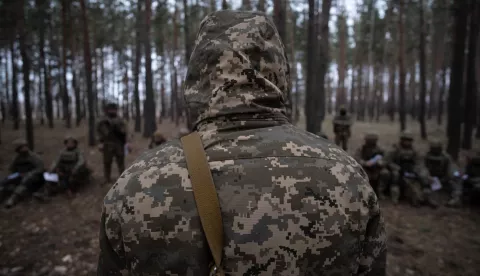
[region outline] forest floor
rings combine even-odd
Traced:
[[[27,200],[10,210],[0,209],[0,275],[37,275],[95,275],[98,252],[98,234],[102,200],[109,187],[100,185],[102,178],[102,165],[100,153],[95,149],[85,148],[87,138],[85,126],[68,131],[60,126],[52,130],[42,126],[35,126],[36,149],[49,165],[62,146],[63,138],[67,132],[77,136],[89,162],[89,166],[94,169],[94,180],[77,193],[73,200],[61,195],[55,198],[49,203],[39,203],[32,200]],[[380,203],[386,221],[388,234],[388,276],[413,275],[427,275],[436,276],[449,275],[480,276],[480,213],[478,209],[465,208],[451,209],[442,206],[436,210],[426,207],[414,208],[404,204],[394,206],[387,201]],[[355,123],[349,147],[352,151],[362,144],[364,134],[369,131],[376,131],[381,137],[380,144],[388,149],[398,140],[398,125],[386,121],[378,123]],[[10,142],[23,135],[23,131],[12,131],[10,124],[0,125],[3,144],[0,145],[0,173],[4,174],[13,154]],[[149,140],[136,133],[133,152],[126,158],[129,165],[147,146]],[[444,137],[443,128],[439,128],[432,122],[429,126],[429,137]],[[177,127],[169,122],[160,126],[170,138],[177,134]],[[418,137],[417,147],[421,153],[426,151],[427,141],[420,141],[418,131],[413,131]],[[325,133],[332,137],[331,122],[327,120],[324,124]],[[408,122],[417,130],[417,123]]]

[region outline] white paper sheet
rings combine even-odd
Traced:
[[[58,174],[52,173],[44,172],[43,176],[45,180],[46,181],[58,183],[59,179],[59,178]]]
[[[432,180],[431,187],[432,191],[437,191],[441,189],[442,187],[441,181],[437,177],[433,177],[433,182]]]
[[[7,179],[14,179],[20,176],[21,175],[17,172],[12,174],[11,173],[8,177],[7,175]]]
[[[382,160],[383,156],[382,155],[378,155],[378,154],[376,155],[368,161],[371,162],[374,164],[375,164],[379,161]]]

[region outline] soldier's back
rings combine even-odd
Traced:
[[[221,208],[225,235],[224,264],[227,273],[231,275],[350,275],[367,268],[361,266],[360,256],[364,249],[365,265],[376,257],[373,251],[383,252],[384,248],[380,241],[379,247],[362,248],[368,222],[380,214],[375,196],[357,163],[342,151],[321,139],[289,125],[221,134],[209,138],[207,132],[202,134]],[[182,148],[179,141],[175,140],[145,153],[126,171],[106,197],[105,205],[110,213],[118,214],[119,218],[112,218],[112,223],[117,220],[123,221],[121,233],[127,259],[136,275],[164,275],[157,270],[180,275],[206,275],[210,257],[198,216]],[[379,227],[370,238],[381,241],[385,238],[384,229]]]

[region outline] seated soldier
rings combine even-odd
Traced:
[[[475,152],[473,156],[469,157],[467,163],[463,177],[462,176],[463,182],[463,190],[461,185],[459,187],[459,194],[463,194],[464,201],[468,203],[480,203],[480,150]]]
[[[385,177],[382,177],[382,174],[385,174],[383,158],[384,156],[384,150],[380,148],[377,144],[378,140],[378,134],[370,133],[365,136],[365,144],[357,150],[354,156],[358,163],[363,167],[369,178],[371,185],[379,198],[383,199],[385,190],[384,186]]]
[[[148,147],[150,149],[151,149],[160,145],[166,142],[167,141],[163,135],[158,129],[152,136],[151,139],[150,143]]]
[[[88,179],[90,172],[86,165],[86,163],[82,152],[78,148],[78,140],[71,136],[67,136],[64,140],[64,148],[53,163],[49,172],[58,174],[59,183],[47,182],[43,192],[38,192],[33,195],[38,199],[45,200],[55,193],[63,190],[67,192],[68,196],[72,196],[75,188]]]
[[[347,113],[347,111],[345,107],[341,106],[339,110],[339,115],[336,115],[333,121],[334,132],[335,136],[335,141],[336,145],[341,146],[343,150],[347,151],[348,147],[348,139],[350,138],[351,134],[351,121],[350,117]]]
[[[461,202],[461,189],[458,187],[461,185],[459,176],[460,176],[458,169],[455,164],[452,160],[449,154],[443,151],[443,146],[441,142],[435,140],[431,141],[429,150],[425,156],[425,167],[429,170],[430,177],[438,179],[444,188],[445,187],[450,191],[451,197],[447,205],[453,206],[458,206]]]
[[[43,184],[43,179],[42,174],[44,170],[44,164],[40,157],[29,149],[27,142],[23,139],[14,140],[14,149],[17,154],[13,161],[9,166],[9,170],[12,174],[8,177],[0,182],[0,202],[7,197],[10,196],[6,202],[4,207],[9,208],[16,204],[21,198],[31,192],[34,192],[40,188]]]
[[[416,150],[413,146],[413,135],[408,132],[403,132],[400,137],[400,143],[394,146],[394,149],[386,155],[385,162],[389,169],[391,175],[390,180],[390,194],[394,203],[398,203],[401,196],[404,196],[414,206],[418,206],[421,204],[427,204],[433,207],[437,206],[431,197],[431,191],[429,175],[427,170],[422,166],[423,164]]]

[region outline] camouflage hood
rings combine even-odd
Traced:
[[[265,14],[258,12],[235,12],[226,10],[215,12],[208,16],[202,21],[191,57],[185,81],[185,99],[194,129],[201,129],[206,130],[231,128],[242,126],[242,128],[261,127],[266,124],[275,125],[286,123],[285,108],[286,96],[290,88],[289,68],[283,45],[273,22]]]

